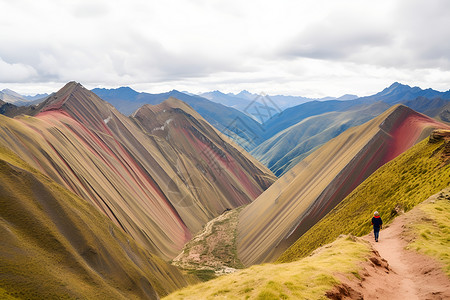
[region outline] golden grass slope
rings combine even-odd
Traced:
[[[333,240],[341,234],[349,233],[359,236],[369,233],[372,229],[370,221],[375,210],[379,211],[385,223],[389,223],[397,215],[397,211],[407,211],[437,192],[446,187],[450,186],[450,164],[444,163],[441,156],[448,142],[442,141],[435,143],[430,143],[426,139],[395,159],[381,167],[349,195],[326,216],[311,228],[286,251],[281,256],[277,261],[282,262],[291,262],[308,255],[315,249]]]
[[[131,236],[126,234],[93,206],[31,167],[10,151],[2,147],[0,153],[0,298],[14,297],[24,299],[155,299],[187,284],[189,280],[174,267],[169,265],[134,242]]]
[[[295,262],[284,264],[270,264],[256,265],[235,273],[223,276],[207,282],[185,288],[175,292],[163,299],[283,299],[326,299],[325,293],[340,283],[336,276],[337,273],[350,277],[357,276],[359,269],[358,263],[365,260],[370,252],[369,246],[364,241],[343,237],[331,244],[318,250],[314,255]]]
[[[170,109],[171,113],[158,118],[158,129],[165,125],[171,137],[167,139],[150,130],[145,131],[135,120],[124,116],[111,106],[77,83],[71,82],[49,98],[40,113],[34,117],[22,116],[12,119],[0,115],[0,145],[10,149],[32,166],[92,204],[137,241],[161,257],[168,259],[174,257],[195,232],[199,231],[206,222],[222,213],[225,208],[231,208],[250,202],[275,180],[270,171],[248,156],[244,157],[236,147],[228,143],[217,135],[211,138],[208,134],[216,134],[203,119],[199,121],[182,108]],[[190,144],[203,142],[201,150],[196,152],[197,156],[190,155],[197,146]],[[153,114],[146,115],[141,113],[141,122],[153,118]],[[213,169],[217,166],[217,170],[226,170],[216,176]],[[193,122],[201,123],[202,127],[194,127]],[[177,122],[170,122],[173,117]],[[202,150],[205,155],[198,155]]]
[[[310,155],[284,175],[252,203],[245,208],[240,215],[238,227],[238,256],[245,265],[250,265],[274,260],[280,255],[302,235],[325,215],[380,166],[392,159],[419,141],[434,128],[439,127],[447,128],[449,127],[403,106],[394,106],[378,117],[360,126],[351,128],[327,143]]]
[[[419,220],[415,220],[407,225],[412,233],[413,234],[413,238],[407,248],[412,249],[432,257],[441,262],[445,273],[450,279],[450,252],[449,254],[450,245],[450,187],[445,190],[440,192],[436,200],[427,201],[417,206],[417,208],[425,215]]]

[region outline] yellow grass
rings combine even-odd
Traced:
[[[290,299],[325,299],[325,293],[340,281],[334,276],[338,273],[352,277],[358,275],[358,262],[363,261],[370,251],[366,243],[352,237],[342,236],[331,244],[319,249],[311,256],[295,262],[283,264],[272,264],[256,265],[233,274],[228,275],[203,283],[191,286],[171,294],[164,299]]]
[[[450,201],[446,199],[442,199],[435,202],[425,203],[419,206],[419,209],[426,215],[408,226],[415,232],[415,240],[407,246],[409,248],[433,257],[443,263],[444,272],[450,277]]]
[[[443,142],[431,144],[426,139],[395,159],[381,167],[359,186],[328,214],[311,228],[278,258],[278,262],[290,262],[305,256],[324,244],[332,241],[341,234],[350,234],[361,236],[369,233],[371,229],[371,218],[375,210],[379,211],[385,224],[391,222],[397,215],[397,210],[408,211],[444,188],[450,185],[450,164],[443,166],[439,150]]]

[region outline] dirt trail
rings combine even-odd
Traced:
[[[425,217],[424,213],[418,209],[414,209],[406,215],[398,217],[388,226],[380,232],[379,242],[374,241],[373,233],[362,238],[369,241],[374,249],[374,256],[378,256],[387,263],[388,266],[376,266],[377,262],[372,260],[372,265],[366,267],[363,276],[363,282],[355,289],[360,292],[365,299],[388,299],[392,300],[401,299],[450,299],[450,279],[446,276],[437,262],[431,258],[420,254],[414,251],[405,249],[411,238],[409,237],[406,224],[416,219]]]

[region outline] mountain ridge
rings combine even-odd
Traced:
[[[239,217],[238,232],[238,256],[245,265],[272,261],[300,237],[309,228],[319,220],[365,179],[379,167],[395,157],[423,138],[435,127],[449,128],[450,126],[435,121],[404,106],[397,106],[391,108],[381,115],[365,124],[350,128],[342,134],[330,141],[314,152],[281,177],[268,189],[242,211]]]
[[[126,232],[164,259],[176,255],[186,241],[208,221],[230,206],[241,205],[249,202],[276,178],[266,169],[249,156],[244,157],[236,147],[228,144],[206,122],[201,121],[203,128],[210,128],[207,134],[214,134],[216,139],[234,152],[233,156],[224,147],[223,154],[227,157],[235,156],[244,166],[235,165],[233,172],[224,171],[219,180],[210,176],[212,172],[209,160],[226,170],[228,162],[202,156],[197,161],[182,155],[182,149],[166,140],[142,131],[133,120],[122,115],[111,105],[77,83],[71,82],[43,103],[43,107],[35,117],[25,116],[9,119],[5,117],[1,128],[0,142],[13,150],[35,167],[72,191],[89,201]],[[193,129],[188,120],[179,114],[188,127],[168,127],[175,135],[180,130]],[[221,183],[233,184],[235,193],[225,196]],[[195,184],[185,186],[179,184],[193,179]],[[207,188],[199,191],[200,182],[209,184]],[[199,195],[203,199],[201,203],[194,201]],[[245,181],[246,185],[238,184],[240,180]],[[205,146],[204,151],[213,151]],[[188,141],[183,144],[191,147]],[[239,176],[233,174],[238,171]]]

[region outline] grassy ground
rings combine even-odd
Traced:
[[[426,139],[402,155],[383,166],[372,175],[348,196],[326,216],[301,237],[279,258],[277,262],[291,262],[308,255],[315,249],[334,240],[341,234],[352,234],[358,236],[365,235],[371,231],[371,220],[374,210],[379,211],[386,225],[397,215],[398,211],[407,211],[437,192],[450,185],[450,164],[443,164],[440,153],[443,142],[431,144]]]
[[[244,270],[203,283],[185,288],[170,295],[163,299],[326,299],[324,294],[340,281],[335,277],[336,273],[345,274],[350,277],[359,277],[358,273],[359,269],[358,263],[363,260],[370,252],[369,247],[366,243],[352,237],[342,236],[331,244],[319,249],[311,256],[295,262],[284,264],[268,264],[253,266]]]
[[[408,225],[415,236],[414,241],[408,245],[408,249],[413,249],[419,252],[433,257],[443,263],[445,273],[450,277],[450,199],[450,192],[447,197],[442,197],[436,201],[425,203],[419,206],[419,209],[426,215],[423,217]]]

